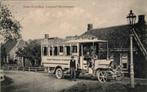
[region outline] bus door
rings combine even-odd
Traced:
[[[80,68],[83,69],[87,69],[88,68],[88,64],[87,61],[89,60],[90,62],[91,54],[90,56],[91,50],[90,49],[92,45],[92,43],[81,43],[80,46],[80,54],[79,52],[80,56]],[[87,54],[88,54],[88,55],[87,56]]]
[[[98,55],[98,50],[99,50],[98,46],[98,42],[93,43],[95,42],[90,42],[88,43],[84,43],[80,44],[80,60],[81,68],[83,69],[92,68],[93,66],[93,62],[94,64],[93,60],[96,59],[97,59]]]

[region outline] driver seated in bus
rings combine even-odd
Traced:
[[[92,58],[91,60],[92,66],[93,69],[95,65],[95,61],[97,58],[97,54],[96,56],[95,52],[92,52]]]

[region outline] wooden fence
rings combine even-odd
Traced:
[[[13,66],[6,66],[2,68],[5,70],[12,70],[23,71],[27,71],[40,72],[44,72],[45,70],[45,68],[43,67],[27,67]]]

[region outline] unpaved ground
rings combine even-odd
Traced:
[[[75,81],[70,81],[68,77],[64,79],[57,79],[53,76],[46,73],[29,72],[15,71],[6,71],[5,73],[6,77],[6,81],[2,82],[2,92],[113,92],[130,92],[129,84],[129,80],[127,79],[126,79],[122,81],[112,81],[108,83],[103,83],[105,84],[100,83],[96,80],[89,77],[83,77],[83,76]],[[146,92],[147,90],[147,86],[143,86],[147,84],[147,80],[144,80],[136,79],[136,86],[137,84],[135,91],[132,92]]]
[[[48,75],[47,73],[40,73],[30,72],[14,71],[10,71],[12,72],[7,72],[5,73],[8,80],[12,82],[8,85],[7,84],[7,89],[5,89],[6,91],[7,92],[7,90],[13,92],[48,92],[57,91],[71,86],[77,83],[78,82],[72,81],[72,82],[68,80],[60,80]],[[14,90],[9,90],[9,88],[12,89]]]

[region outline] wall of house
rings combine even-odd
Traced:
[[[117,65],[117,66],[120,65],[123,67],[123,71],[129,76],[131,75],[129,75],[130,71],[130,53],[128,52],[111,52],[110,54],[110,58],[113,62],[113,63]],[[147,78],[147,61],[146,63],[145,59],[142,54],[138,51],[139,52],[134,52],[133,57],[134,55],[133,63],[134,61],[134,71],[135,77],[140,78]]]
[[[119,66],[119,65],[122,66],[123,71],[126,73],[128,73],[129,65],[129,56],[127,52],[111,52],[110,54],[110,58],[112,61],[114,65]]]
[[[147,62],[144,57],[140,52],[139,50],[138,52],[134,53],[134,67],[135,75],[136,77],[140,77],[147,78]]]

